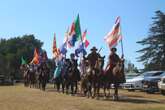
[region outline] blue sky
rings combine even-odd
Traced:
[[[124,37],[123,39],[124,49],[125,58],[129,60],[133,63],[139,68],[141,68],[144,66],[135,59],[141,54],[136,53],[136,51],[143,47],[135,43],[147,36],[149,27],[152,22],[152,17],[155,16],[155,11],[158,10],[165,12],[165,0],[80,0],[20,0],[0,0],[0,38],[9,38],[19,36],[26,34],[34,34],[37,38],[44,42],[43,48],[47,51],[49,57],[52,58],[52,51],[53,33],[55,32],[57,36],[57,41],[58,45],[62,44],[64,37],[64,35],[67,29],[71,24],[76,17],[79,12],[80,18],[81,27],[82,31],[86,29],[88,30],[88,35],[87,37],[90,42],[90,46],[87,49],[89,53],[91,47],[95,46],[98,48],[104,47],[103,48],[100,54],[108,56],[109,54],[109,50],[108,46],[104,43],[104,37],[111,29],[114,23],[114,21],[117,16],[121,16],[122,33]],[[119,55],[121,55],[121,50],[119,45],[118,50]]]

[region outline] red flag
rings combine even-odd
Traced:
[[[73,22],[70,29],[69,34],[69,36],[73,36],[71,35],[75,34],[75,23]]]
[[[37,48],[35,48],[34,52],[34,56],[32,61],[30,62],[34,64],[39,64],[39,53]]]
[[[53,47],[53,53],[54,57],[58,57],[60,54],[60,52],[58,48],[57,49],[56,39],[56,35],[54,34]]]
[[[89,43],[89,42],[86,37],[87,31],[88,30],[85,30],[82,36],[82,40],[85,45],[86,49],[88,47]]]
[[[117,44],[122,38],[120,26],[120,17],[117,17],[117,18],[111,32],[108,33],[105,38],[106,43],[108,44],[110,48],[112,48],[116,46]]]

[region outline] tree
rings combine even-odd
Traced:
[[[165,15],[164,13],[160,11],[156,11],[156,16],[151,19],[153,19],[153,23],[150,28],[148,37],[143,39],[143,40],[136,42],[140,44],[145,47],[144,48],[138,51],[136,51],[142,54],[138,59],[139,62],[143,62],[144,66],[145,66],[144,70],[165,70]]]
[[[20,74],[19,69],[21,62],[21,60],[20,60],[23,55],[24,59],[25,57],[28,63],[29,62],[32,60],[33,56],[34,48],[36,47],[40,49],[42,49],[41,48],[43,44],[40,40],[36,39],[35,39],[34,35],[25,35],[21,37],[17,37],[6,40],[7,39],[1,39],[0,42],[0,74],[4,74],[6,77],[10,77],[11,73],[17,79],[21,78],[22,75]]]
[[[138,71],[137,67],[134,67],[136,66],[132,63],[131,62],[131,61],[126,60],[125,63],[125,72],[127,73],[131,73],[129,72],[134,73],[139,73],[139,69]]]

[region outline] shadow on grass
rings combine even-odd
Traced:
[[[163,100],[156,100],[148,98],[144,98],[143,96],[137,95],[128,95],[124,96],[119,96],[119,100],[118,101],[114,101],[115,102],[127,103],[142,104],[165,104],[165,101]],[[93,98],[95,99],[89,98],[93,100],[106,101],[111,101],[112,103],[113,99],[112,98],[112,94],[108,99],[104,99],[104,95],[105,94],[101,93],[99,99],[95,98]],[[50,88],[47,88],[46,92],[54,92],[58,93],[58,92],[54,87],[54,89]],[[86,97],[80,93],[78,93],[71,96],[80,97]],[[67,94],[65,93],[63,94],[69,95],[71,94]],[[62,91],[59,92],[60,93],[62,93]]]
[[[165,102],[161,101],[154,100],[152,99],[143,98],[131,97],[132,98],[128,97],[119,97],[119,100],[114,102],[128,103],[141,104],[165,104]],[[110,99],[104,99],[101,101],[113,101],[111,97]]]

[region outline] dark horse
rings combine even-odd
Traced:
[[[114,87],[114,91],[113,100],[117,100],[119,99],[118,96],[118,90],[119,84],[123,83],[125,82],[124,67],[124,61],[119,61],[121,62],[118,62],[114,68],[112,69],[114,70],[110,70],[110,69],[104,73],[103,78],[104,82],[103,80],[104,84],[104,96],[107,97],[106,92],[106,88],[109,92],[108,96],[110,95],[110,91],[111,85],[112,83]]]
[[[41,71],[39,72],[41,72],[39,76],[39,79],[41,84],[41,88],[44,92],[45,91],[46,85],[49,79],[49,72],[50,72],[48,67],[47,66],[45,62],[44,62],[40,65],[41,67],[40,66]]]
[[[78,89],[78,80],[79,82],[81,78],[80,77],[80,73],[77,67],[77,61],[76,60],[74,61],[70,61],[72,60],[68,61],[69,66],[66,76],[65,74],[66,84],[66,91],[67,93],[70,87],[71,91],[71,94],[76,94]]]
[[[28,80],[30,88],[33,87],[34,89],[36,82],[36,69],[35,65],[31,64],[32,65],[29,65],[27,73],[28,75]]]

